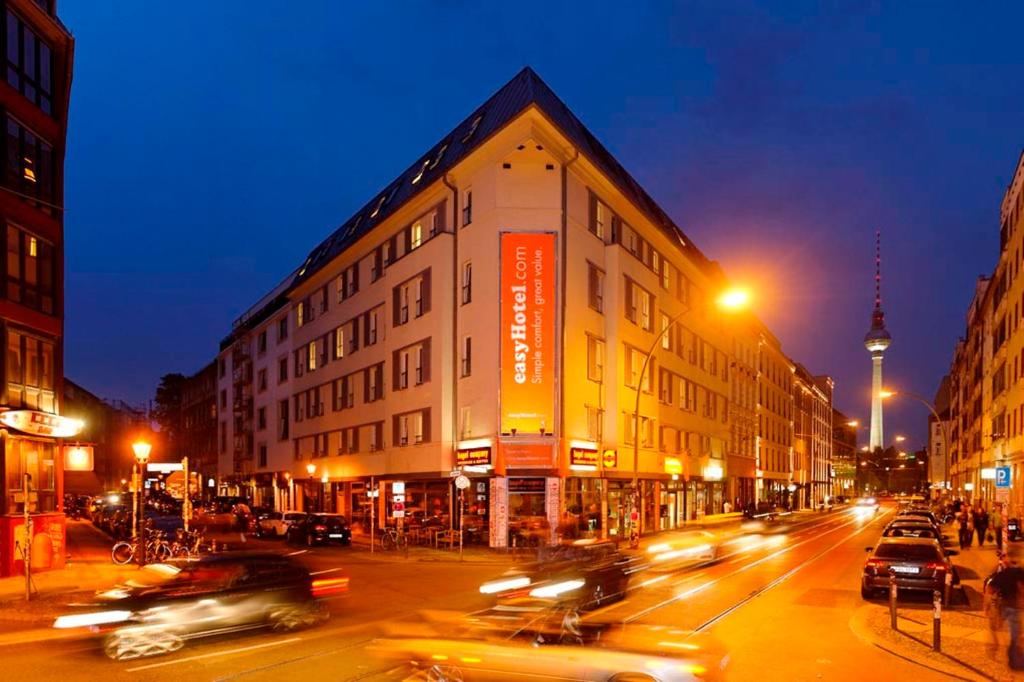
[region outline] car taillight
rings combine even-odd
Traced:
[[[925,568],[931,570],[942,571],[946,570],[946,564],[939,562],[931,562],[926,564]]]
[[[876,559],[869,559],[865,564],[865,570],[870,569],[876,571],[876,572],[880,569],[884,568],[885,564],[883,561]]]
[[[349,577],[343,577],[341,578],[317,579],[312,582],[312,594],[314,598],[320,598],[347,591],[349,582]]]
[[[318,525],[314,527],[315,530],[319,532],[323,532],[327,530],[326,526],[322,525]]]

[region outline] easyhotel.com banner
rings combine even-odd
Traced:
[[[507,233],[501,233],[501,383],[501,431],[507,433],[514,429],[521,434],[539,433],[543,427],[549,433],[554,429],[555,389],[555,284],[556,280],[555,259],[556,236],[548,233]]]

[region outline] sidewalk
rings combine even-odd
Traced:
[[[961,589],[954,590],[952,607],[943,608],[941,623],[941,653],[932,650],[933,628],[932,606],[930,597],[899,597],[897,630],[891,630],[888,603],[869,603],[858,609],[851,621],[851,626],[859,635],[895,655],[913,660],[946,674],[969,680],[1013,680],[1021,678],[1010,671],[1007,664],[1008,633],[1005,624],[993,633],[988,619],[982,610],[982,591],[985,578],[996,569],[997,559],[994,544],[979,548],[976,544],[953,558],[961,578]]]

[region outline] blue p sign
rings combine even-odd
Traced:
[[[1007,466],[996,467],[996,475],[995,488],[1011,488],[1011,468]]]

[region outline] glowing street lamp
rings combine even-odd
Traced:
[[[146,565],[146,550],[144,492],[144,476],[145,466],[149,459],[152,447],[150,443],[140,439],[131,444],[136,461],[135,474],[136,518],[137,530],[135,534],[137,540],[139,565]]]
[[[897,435],[896,437],[895,435],[895,442],[904,442],[906,439],[906,437],[901,435]]]
[[[859,420],[854,419],[846,422],[846,426],[853,428],[857,428],[860,424]]]
[[[654,339],[645,357],[636,381],[636,391],[633,415],[633,469],[631,498],[629,520],[629,546],[634,549],[639,547],[639,485],[638,474],[639,446],[641,438],[639,412],[641,395],[644,384],[644,377],[655,352],[662,342],[663,338],[683,316],[691,311],[690,306],[685,305],[682,310],[664,324]],[[749,306],[751,295],[747,289],[731,288],[720,292],[716,300],[718,307],[724,312],[737,312]]]
[[[310,493],[316,489],[316,485],[315,474],[317,468],[315,464],[311,462],[305,466],[309,477],[309,487],[308,489]]]

